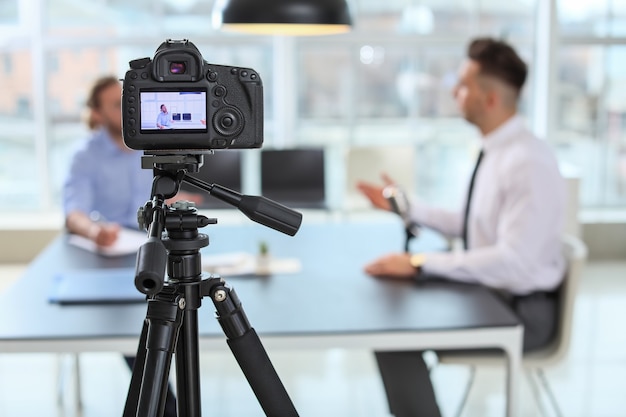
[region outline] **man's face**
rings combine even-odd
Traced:
[[[471,123],[475,125],[479,125],[484,117],[487,101],[487,95],[484,89],[480,84],[480,77],[479,73],[480,69],[480,65],[476,62],[471,60],[466,60],[461,66],[459,72],[459,80],[453,91],[458,107],[464,118]]]
[[[161,110],[163,113],[167,113],[167,108],[164,104],[161,108]]]
[[[121,102],[121,85],[116,84],[108,87],[101,91],[99,101],[99,107],[96,111],[98,117],[101,125],[105,127],[114,137],[121,136],[122,125]]]

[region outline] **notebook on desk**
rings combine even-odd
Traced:
[[[48,299],[50,303],[67,304],[111,304],[145,302],[146,296],[138,291],[134,284],[134,278],[135,272],[134,268],[119,268],[117,269],[83,269],[64,272],[54,277]]]

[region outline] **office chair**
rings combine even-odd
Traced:
[[[543,370],[544,368],[558,363],[567,355],[570,345],[574,305],[580,278],[587,256],[587,247],[581,239],[572,235],[563,235],[562,240],[562,245],[567,264],[567,270],[563,282],[559,288],[559,316],[556,336],[552,343],[541,349],[524,354],[522,362],[523,367],[542,415],[546,415],[540,396],[540,389],[534,378],[533,373],[538,378],[557,416],[563,416]],[[485,351],[451,351],[438,354],[438,364],[463,364],[471,367],[469,380],[456,416],[460,416],[467,400],[474,379],[476,366],[499,365],[504,366],[506,358],[503,352]]]

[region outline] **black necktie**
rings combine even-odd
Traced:
[[[469,213],[472,194],[476,175],[484,154],[484,152],[481,148],[472,176],[470,182],[464,214],[462,235],[464,247],[464,249],[468,250],[468,219]]]

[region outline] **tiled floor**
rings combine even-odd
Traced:
[[[574,417],[626,417],[626,262],[594,262],[588,264],[585,270],[576,307],[571,352],[563,363],[545,371],[565,416]],[[355,350],[312,351],[273,351],[269,353],[278,372],[301,416],[348,417],[388,417],[381,384],[370,352]],[[58,368],[68,377],[71,366],[70,358],[49,354],[0,354],[0,417],[76,416],[72,408],[74,393],[70,377],[65,390],[62,407],[57,404]],[[202,352],[201,363],[203,414],[207,416],[234,417],[264,415],[230,352]],[[121,416],[130,373],[119,354],[105,353],[81,354],[81,386],[85,417]],[[483,368],[479,369],[463,416],[504,416],[504,370]],[[433,375],[444,416],[454,416],[468,377],[468,369],[458,366],[438,366]],[[521,385],[522,417],[538,416],[539,412],[526,380]],[[0,291],[22,272],[22,266],[1,266],[0,271]]]

